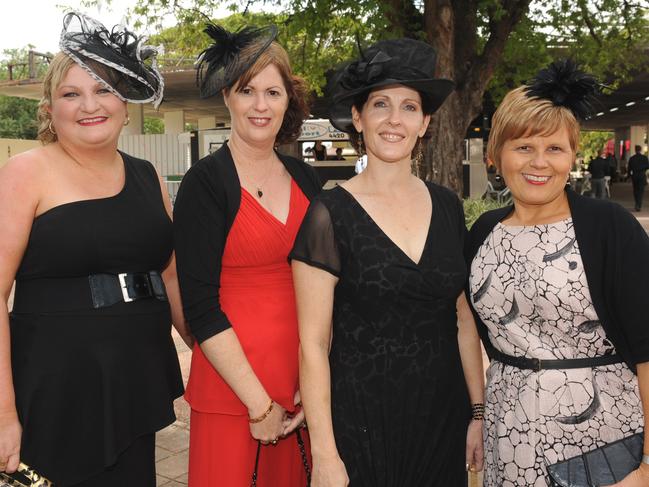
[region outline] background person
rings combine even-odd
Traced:
[[[641,446],[649,404],[649,329],[646,316],[646,290],[649,285],[649,239],[635,218],[616,204],[580,196],[565,186],[578,146],[580,130],[579,120],[587,117],[597,86],[595,79],[577,70],[571,61],[561,61],[541,72],[531,84],[508,92],[495,113],[487,149],[489,158],[495,162],[511,190],[514,205],[483,214],[472,227],[467,248],[470,268],[469,291],[483,343],[492,361],[487,372],[484,487],[581,485],[586,475],[580,455],[624,439]],[[611,455],[606,459],[601,455],[591,460],[589,485],[649,486],[649,465],[643,463],[618,484],[612,475],[598,477],[598,473],[616,471],[619,480],[623,466],[615,463],[622,457]],[[574,477],[550,477],[551,468],[572,458],[576,465],[569,469]]]
[[[274,41],[278,30],[273,26],[261,29],[246,28],[234,34],[212,24],[205,30],[215,42],[198,58],[202,97],[222,94],[231,118],[231,138],[219,150],[195,164],[183,178],[176,200],[174,229],[181,289],[186,317],[196,338],[186,398],[191,406],[189,485],[199,487],[250,487],[259,439],[267,447],[261,449],[257,486],[303,487],[307,483],[303,460],[293,431],[303,422],[298,385],[298,335],[292,275],[286,258],[310,200],[321,188],[313,170],[303,162],[274,151],[276,145],[296,140],[308,112],[306,84],[292,73],[286,51]]]
[[[637,145],[635,147],[635,155],[629,159],[628,169],[632,182],[635,204],[635,210],[640,211],[642,207],[643,197],[646,184],[647,186],[646,172],[649,168],[649,160],[647,156],[643,155],[641,146]]]
[[[591,175],[591,184],[595,199],[607,199],[606,181],[605,178],[609,173],[609,166],[606,157],[606,152],[602,151],[600,155],[589,162],[588,170]]]
[[[364,52],[364,59],[352,62],[337,73],[334,78],[330,120],[335,127],[350,134],[357,147],[367,154],[367,168],[356,177],[320,195],[311,205],[291,253],[300,325],[300,384],[313,447],[313,487],[355,487],[466,486],[466,463],[479,470],[482,462],[482,362],[479,341],[463,291],[466,273],[462,252],[465,230],[462,206],[455,193],[414,176],[412,170],[431,116],[453,89],[452,81],[434,78],[436,53],[429,45],[409,38],[378,42]],[[471,402],[476,406],[472,422]]]
[[[109,32],[100,23],[80,14],[70,13],[65,16],[60,53],[53,58],[43,82],[44,92],[39,108],[39,137],[44,146],[13,157],[0,171],[0,223],[4,233],[0,245],[0,281],[4,298],[0,315],[0,470],[14,471],[20,459],[59,486],[101,486],[155,487],[154,433],[174,421],[173,400],[182,394],[182,383],[176,351],[170,333],[171,319],[190,346],[181,310],[172,249],[171,210],[166,189],[151,164],[116,150],[122,127],[128,123],[127,103],[161,102],[162,81],[155,67],[155,51],[126,29],[117,27]],[[6,303],[15,277],[16,283],[13,311],[8,317]]]

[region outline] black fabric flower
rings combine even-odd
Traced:
[[[392,58],[380,50],[368,61],[362,59],[350,63],[344,70],[339,80],[342,87],[347,90],[354,90],[371,84],[375,81],[381,78],[381,77]]]
[[[595,77],[578,69],[577,63],[569,59],[554,62],[539,72],[526,89],[527,97],[535,97],[549,100],[555,105],[569,108],[578,119],[585,120],[593,115],[595,102],[601,93],[602,86]]]

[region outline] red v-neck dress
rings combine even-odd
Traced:
[[[222,258],[220,305],[232,324],[233,328],[254,371],[271,397],[289,411],[293,410],[293,399],[298,386],[298,332],[295,300],[291,270],[287,257],[310,201],[292,180],[287,221],[283,223],[273,216],[244,188],[241,192],[241,204],[227,238]],[[190,439],[189,485],[193,487],[249,487],[258,445],[250,434],[246,407],[204,356],[199,346],[195,346],[185,398],[192,407]],[[294,434],[276,445],[263,448],[260,457],[258,487],[303,487],[307,483]]]

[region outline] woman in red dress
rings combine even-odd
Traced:
[[[205,30],[216,42],[199,57],[199,75],[202,97],[222,93],[231,116],[231,138],[220,150],[198,162],[186,173],[177,196],[174,212],[175,241],[180,285],[186,317],[196,339],[186,397],[192,408],[190,434],[189,486],[249,487],[260,442],[257,486],[304,487],[308,476],[294,431],[303,423],[298,387],[298,334],[292,277],[287,257],[310,200],[321,188],[312,169],[301,161],[277,153],[273,147],[296,139],[308,112],[305,83],[292,74],[286,51],[274,41],[277,32],[274,27],[228,32],[212,24]]]

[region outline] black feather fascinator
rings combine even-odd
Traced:
[[[540,71],[527,87],[526,96],[550,100],[555,105],[565,107],[572,111],[578,120],[586,120],[594,114],[594,105],[603,87],[594,76],[579,70],[576,63],[569,59],[554,62],[544,69]]]
[[[261,28],[251,27],[246,27],[236,32],[231,32],[216,24],[211,23],[203,30],[214,42],[200,54],[197,60],[197,83],[200,89],[201,98],[205,98],[219,94],[222,89],[233,86],[236,82],[255,62],[261,53],[265,51],[277,35],[277,28],[273,25]]]
[[[117,25],[109,31],[104,25],[88,16],[77,12],[69,12],[64,17],[59,45],[62,51],[93,77],[119,98],[132,103],[145,103],[152,102],[156,108],[162,100],[164,85],[163,79],[158,70],[156,57],[160,49],[145,44],[146,38],[138,36],[123,26]],[[96,65],[103,65],[106,69],[96,69]]]

